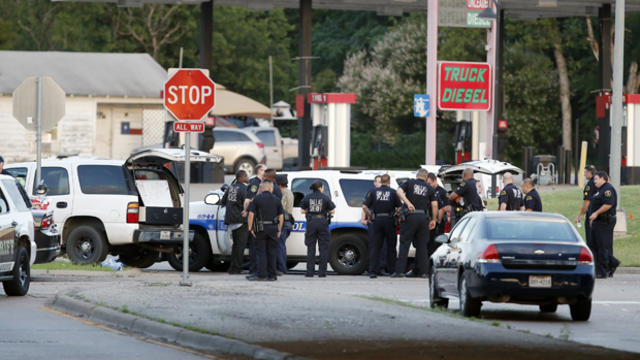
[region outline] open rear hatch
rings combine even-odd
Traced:
[[[184,191],[178,180],[171,171],[171,164],[175,162],[185,162],[185,152],[181,149],[166,149],[160,148],[143,150],[133,154],[126,160],[125,164],[131,175],[139,196],[139,223],[150,225],[181,225],[183,221],[182,195]],[[192,150],[190,156],[190,161],[195,163],[202,162],[218,162],[223,161],[221,157],[203,152]]]

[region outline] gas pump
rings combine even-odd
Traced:
[[[472,160],[471,159],[471,149],[472,123],[467,120],[463,120],[456,122],[454,138],[454,150],[456,154],[456,164],[458,164]]]
[[[348,93],[313,93],[308,95],[308,102],[311,106],[312,126],[312,137],[311,148],[312,166],[314,170],[324,167],[350,167],[350,119],[351,111],[350,106],[356,102],[356,95]]]

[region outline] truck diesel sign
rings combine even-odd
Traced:
[[[438,63],[438,108],[441,110],[452,110],[487,111],[491,108],[492,88],[492,73],[489,63],[457,62],[443,61]]]

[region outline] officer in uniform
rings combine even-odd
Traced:
[[[591,222],[588,220],[591,214],[590,200],[597,191],[593,178],[596,172],[596,168],[592,165],[585,166],[585,178],[587,181],[583,190],[583,204],[579,214],[574,221],[578,224],[578,227],[580,227],[582,216],[586,214],[585,229],[585,236],[587,245],[595,256],[597,252],[596,245],[592,239]]]
[[[387,173],[381,176],[382,186],[369,192],[363,203],[363,210],[372,220],[372,236],[373,240],[369,244],[369,278],[376,278],[378,274],[381,274],[381,267],[379,266],[380,254],[386,241],[387,263],[389,267],[395,267],[396,247],[396,234],[393,216],[395,210],[402,205],[396,191],[390,188],[390,177]]]
[[[463,180],[457,189],[453,191],[450,197],[450,201],[454,208],[452,212],[452,221],[451,226],[453,227],[457,221],[463,217],[467,213],[471,211],[482,211],[484,207],[481,199],[478,193],[476,182],[473,176],[473,170],[467,167],[463,172]]]
[[[395,271],[392,277],[404,277],[409,249],[412,242],[416,250],[416,267],[414,270],[414,275],[422,277],[427,277],[427,244],[429,240],[429,230],[434,229],[436,225],[436,218],[429,218],[429,208],[431,208],[431,214],[438,214],[438,206],[434,190],[426,181],[428,173],[425,169],[419,169],[417,173],[416,179],[410,179],[399,187],[397,194],[407,207],[407,212],[405,220],[402,224],[400,240],[400,248],[396,265]]]
[[[284,224],[279,242],[279,248],[277,260],[277,265],[278,275],[288,273],[287,263],[286,242],[293,228],[294,221],[292,213],[293,209],[294,196],[292,192],[288,187],[288,180],[286,174],[279,174],[277,177],[277,184],[282,193],[282,198],[281,202],[284,210]]]
[[[244,207],[247,190],[248,176],[244,170],[240,170],[236,173],[235,180],[227,190],[222,198],[221,202],[226,208],[224,221],[233,240],[231,260],[230,266],[228,270],[229,274],[241,274],[243,259],[249,232],[247,224],[247,212]]]
[[[436,226],[432,231],[431,229],[430,237],[427,248],[429,258],[433,253],[441,245],[435,242],[435,238],[440,235],[444,234],[445,224],[447,220],[446,218],[446,214],[450,209],[450,205],[448,204],[447,191],[443,187],[438,185],[437,176],[433,173],[429,173],[427,176],[427,181],[434,190],[437,203],[438,203],[438,212],[435,216],[431,215],[432,218],[436,217]]]
[[[251,232],[255,239],[256,257],[256,274],[247,276],[247,279],[251,281],[273,281],[277,280],[276,267],[276,259],[278,248],[278,238],[280,237],[284,220],[283,211],[281,200],[275,197],[272,193],[274,185],[271,181],[266,180],[261,183],[260,188],[261,192],[255,196],[248,208],[249,213],[248,220],[251,225]]]
[[[367,227],[368,243],[369,249],[372,249],[375,240],[374,237],[373,223],[369,212],[365,212],[363,208],[361,219],[361,224]],[[380,274],[389,275],[385,270],[387,262],[386,255],[386,247],[383,243],[382,251],[380,251],[379,266],[380,271],[377,273]],[[373,192],[378,188],[382,186],[381,175],[375,175],[373,183],[373,188],[368,191],[363,200],[363,202],[369,197],[371,192]],[[394,260],[395,263],[395,257]]]
[[[300,204],[302,213],[306,215],[307,222],[305,234],[305,244],[307,247],[307,264],[306,277],[314,277],[316,244],[317,242],[320,254],[320,260],[318,272],[319,277],[326,277],[326,273],[328,257],[330,237],[329,226],[329,215],[334,213],[335,205],[323,192],[324,188],[322,182],[316,180],[310,187],[312,192],[304,197]]]
[[[526,178],[523,182],[522,188],[524,193],[524,205],[525,211],[542,212],[542,205],[541,200],[533,182],[531,178]]]
[[[272,183],[276,184],[277,183],[276,174],[276,170],[274,169],[269,168],[264,171],[264,179],[269,179]],[[279,186],[275,186],[273,192],[273,193],[277,198],[282,199],[283,194]]]
[[[613,275],[620,262],[613,255],[613,233],[616,222],[616,217],[617,195],[614,187],[608,182],[609,178],[606,172],[599,171],[592,177],[597,190],[590,200],[591,214],[588,219],[591,223],[591,238],[595,245],[596,249],[596,274],[597,278],[605,278]]]
[[[245,201],[245,208],[247,208],[254,197],[259,193],[260,185],[264,178],[264,174],[266,169],[266,165],[262,164],[258,164],[255,168],[256,176],[250,179],[249,182],[247,192],[247,197]],[[256,258],[255,239],[251,233],[250,233],[248,241],[249,243],[249,250],[250,254],[249,258],[250,262],[249,273],[254,275],[256,272]]]
[[[513,183],[513,175],[509,172],[503,173],[503,179],[502,179],[504,186],[499,196],[499,211],[517,211],[524,210],[522,191],[516,187]]]

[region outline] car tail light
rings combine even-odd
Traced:
[[[263,143],[259,142],[255,143],[257,144],[258,148],[263,149],[264,149],[264,147]]]
[[[579,256],[578,261],[580,265],[593,265],[593,257],[589,249],[585,247],[582,247]]]
[[[52,217],[48,216],[47,217],[43,217],[41,221],[41,225],[40,228],[43,229],[48,229],[53,223]]]
[[[482,254],[478,256],[478,262],[485,263],[500,263],[500,257],[497,248],[495,244],[492,244],[486,248]]]
[[[127,223],[138,223],[139,219],[139,204],[136,202],[130,202],[127,206]]]

